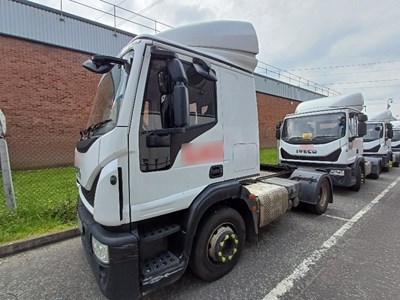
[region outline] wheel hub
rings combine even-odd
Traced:
[[[225,263],[231,261],[237,252],[238,250],[239,241],[235,233],[232,228],[227,225],[219,227],[216,231],[214,231],[213,235],[210,240],[209,245],[209,249],[208,251],[210,256],[214,262]]]

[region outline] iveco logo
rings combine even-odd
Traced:
[[[297,148],[296,153],[303,154],[317,154],[317,150],[308,150],[298,149]]]

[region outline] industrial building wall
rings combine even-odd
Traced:
[[[87,122],[98,81],[100,76],[85,70],[81,65],[91,54],[84,53],[59,47],[47,45],[4,35],[0,35],[0,56],[2,60],[2,72],[0,72],[0,107],[6,116],[7,120],[7,141],[9,146],[10,160],[13,169],[31,169],[69,165],[73,165],[74,149],[75,144],[79,136],[79,131],[87,126]],[[286,114],[294,111],[298,101],[261,93],[257,93],[259,117],[260,146],[265,147],[272,147],[276,145],[275,134],[275,123],[281,121]]]
[[[257,91],[257,100],[259,123],[259,139],[261,148],[270,147],[276,147],[277,143],[275,136],[275,129],[276,123],[282,121],[285,116],[290,113],[293,113],[300,101],[293,100],[263,93]]]
[[[10,37],[0,34],[0,53],[2,69],[0,73],[0,107],[5,115],[7,122],[7,141],[9,148],[10,161],[13,169],[31,169],[57,166],[72,165],[74,157],[74,146],[79,136],[79,131],[85,127],[89,115],[99,76],[85,70],[81,65],[91,54],[88,54]]]

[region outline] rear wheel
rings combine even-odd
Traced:
[[[313,205],[310,206],[310,208],[314,213],[318,214],[322,214],[326,211],[329,201],[330,203],[332,193],[331,192],[331,186],[329,181],[327,178],[323,178],[319,187],[317,200],[317,204]]]
[[[361,187],[363,174],[362,169],[360,165],[357,166],[356,177],[356,183],[352,186],[349,188],[354,191],[359,191]]]
[[[394,167],[399,167],[399,162],[395,162],[391,165]]]
[[[213,281],[225,275],[231,271],[238,261],[245,243],[245,224],[240,214],[232,208],[226,207],[220,207],[204,218],[199,225],[193,244],[192,252],[190,260],[190,266],[193,272],[201,278],[207,281]]]

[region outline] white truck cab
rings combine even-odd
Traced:
[[[389,171],[389,167],[392,160],[391,140],[393,133],[391,121],[395,120],[390,110],[385,111],[376,113],[368,115],[367,132],[363,139],[364,153],[365,157],[378,158],[382,159],[380,164],[381,170],[386,172]]]
[[[90,71],[104,74],[99,83],[89,122],[89,127],[81,132],[81,139],[76,143],[75,161],[79,194],[78,201],[78,222],[86,255],[102,292],[110,299],[134,299],[178,280],[189,266],[199,277],[209,281],[215,280],[227,274],[236,264],[246,241],[256,241],[259,229],[280,216],[300,201],[306,202],[314,212],[322,215],[333,198],[331,178],[324,172],[298,172],[292,168],[281,168],[276,173],[259,164],[258,117],[253,72],[257,64],[258,42],[254,27],[247,22],[219,21],[176,28],[156,35],[143,35],[135,37],[116,57],[95,55],[83,65]]]
[[[391,121],[392,126],[393,134],[391,141],[392,159],[392,166],[395,167],[399,167],[400,157],[400,121],[395,120],[397,121]]]
[[[356,191],[360,189],[363,178],[371,173],[371,165],[363,158],[363,148],[362,137],[365,133],[365,126],[366,116],[361,111],[364,104],[362,93],[353,94],[322,98],[303,102],[298,105],[294,113],[286,116],[282,124],[277,124],[277,136],[279,140],[279,163],[287,165],[292,165],[300,168],[310,168],[324,170],[329,173],[335,185],[349,187]]]

